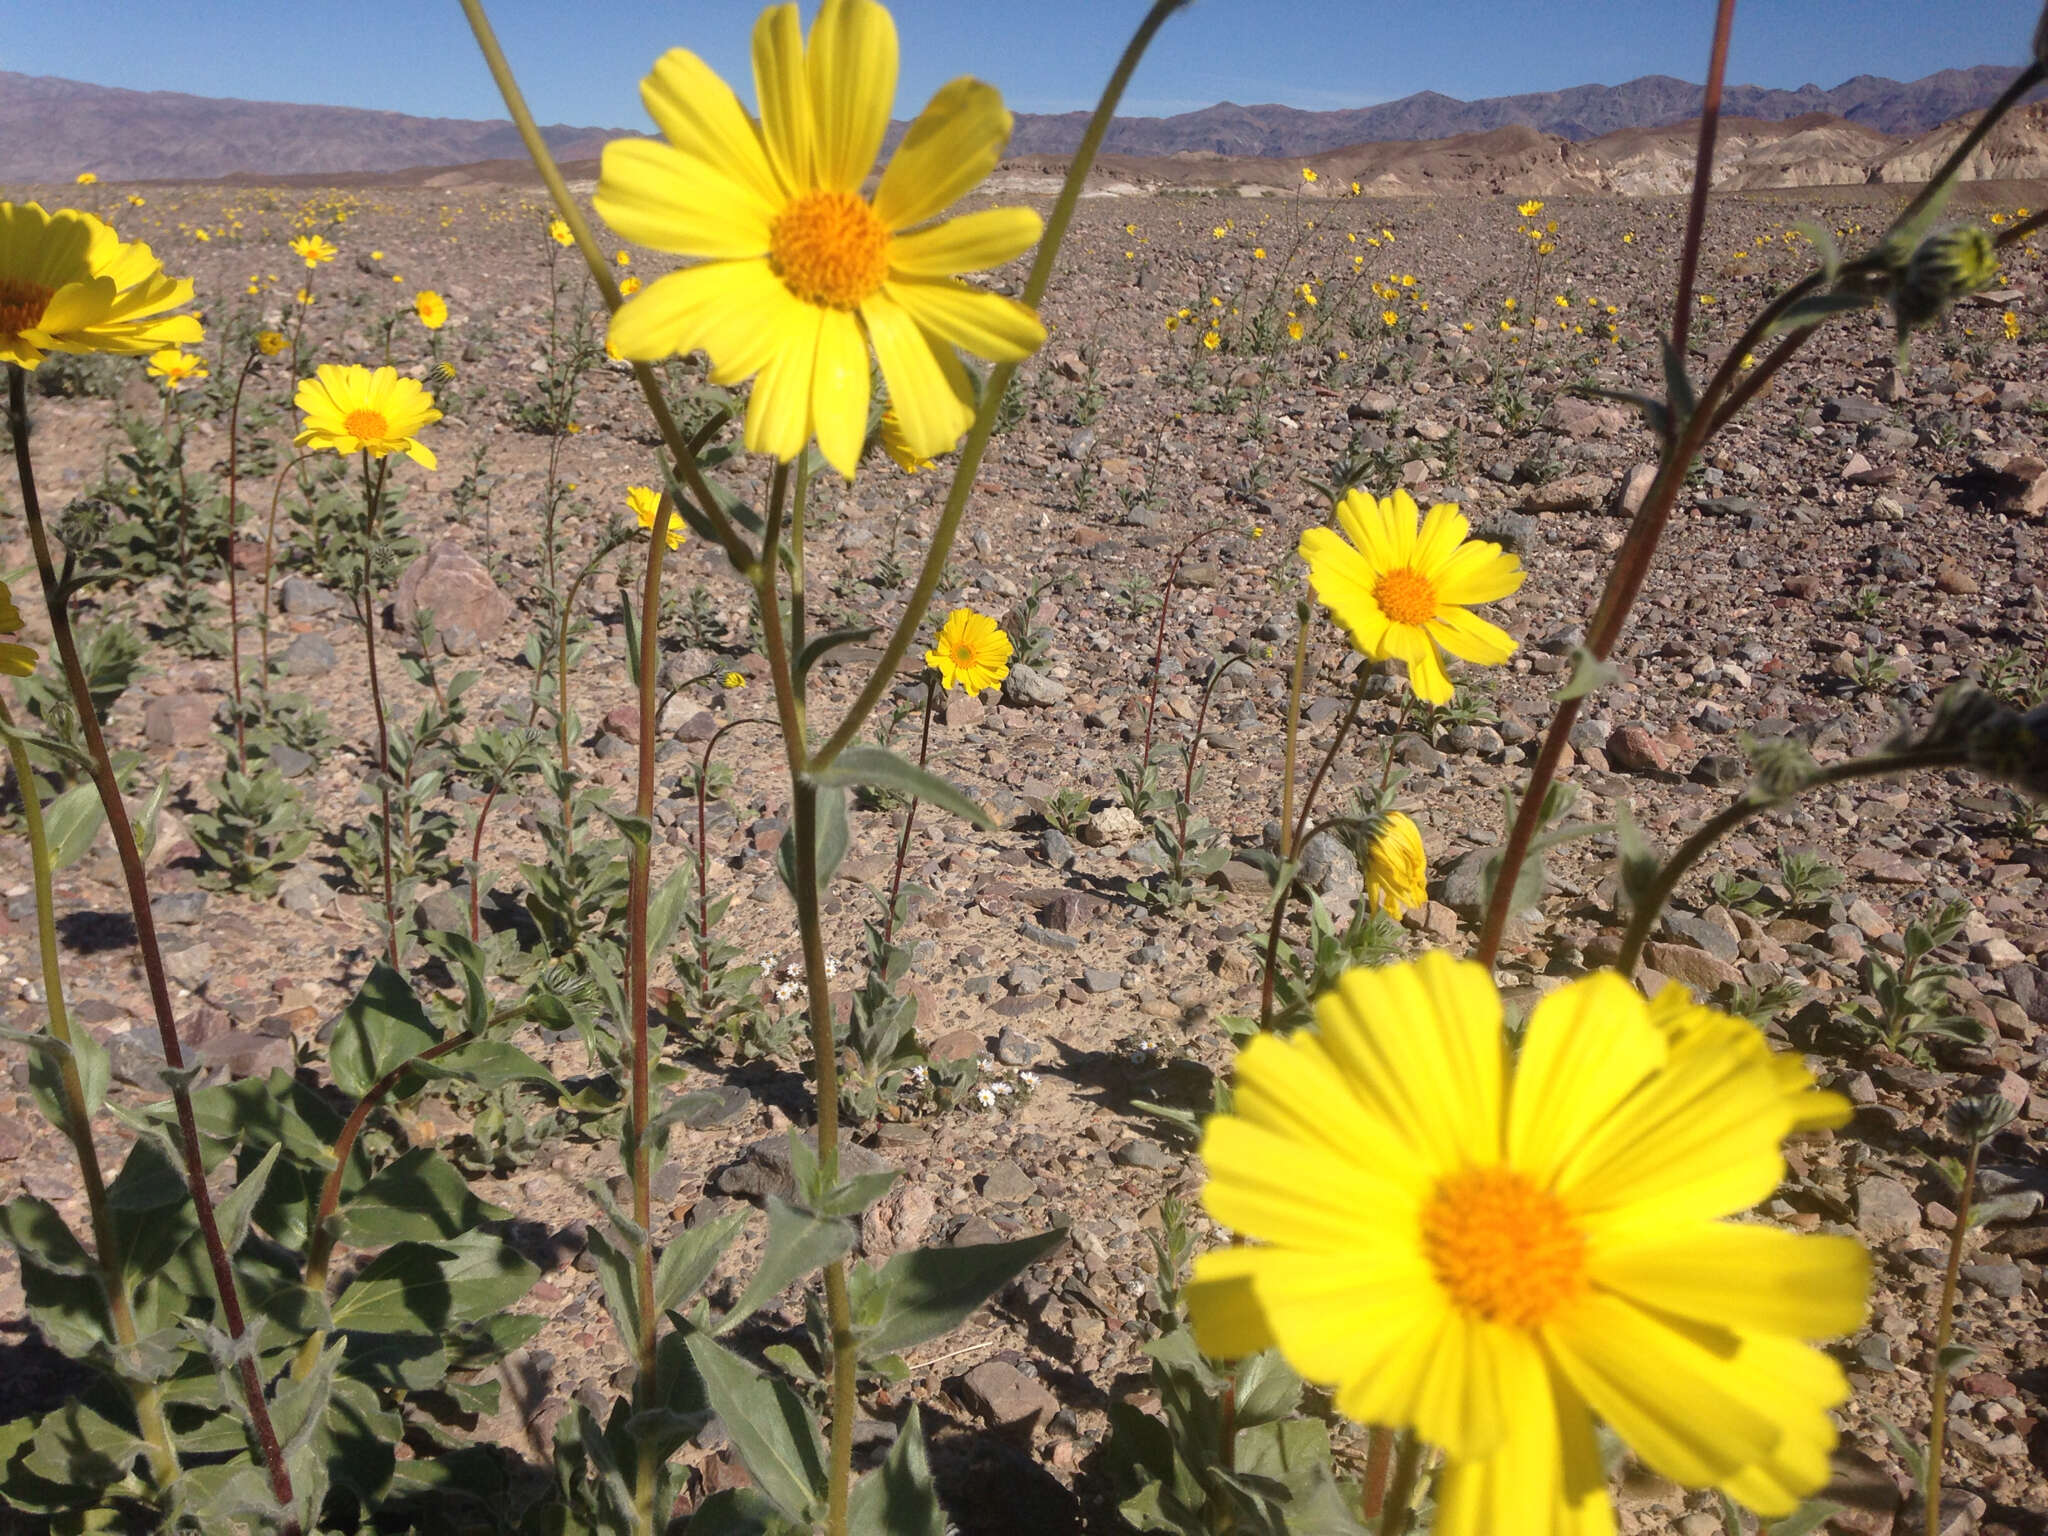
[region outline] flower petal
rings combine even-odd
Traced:
[[[936,216],[985,179],[996,166],[1013,124],[996,88],[967,76],[942,85],[910,126],[881,177],[874,200],[875,211],[891,231],[906,230]]]
[[[1438,1477],[1436,1536],[1611,1536],[1616,1527],[1590,1411],[1575,1390],[1533,1349],[1505,1360],[1504,1389],[1513,1407],[1510,1431],[1490,1456],[1451,1458]]]
[[[811,405],[813,377],[826,310],[796,303],[792,305],[774,349],[757,373],[751,394],[744,435],[745,447],[751,452],[770,454],[787,463],[799,456],[812,433]]]
[[[769,221],[776,209],[752,186],[658,140],[622,139],[605,144],[594,206],[607,225],[622,238],[653,249],[701,257],[738,258],[765,256],[769,246]]]
[[[760,369],[783,342],[786,331],[808,308],[795,301],[763,260],[706,263],[662,276],[629,300],[612,317],[608,335],[614,350],[627,359],[652,360],[702,349],[712,361],[711,380],[724,386],[737,383]]]
[[[1317,597],[1351,636],[1354,646],[1368,656],[1382,656],[1388,622],[1372,591],[1377,574],[1366,557],[1332,530],[1323,527],[1304,530],[1297,551],[1309,563],[1311,585]]]
[[[1432,1182],[1430,1171],[1415,1167],[1398,1127],[1377,1112],[1377,1106],[1357,1093],[1357,1085],[1329,1052],[1324,1041],[1315,1031],[1301,1030],[1286,1036],[1261,1036],[1239,1053],[1232,1115],[1261,1129],[1337,1156],[1382,1190],[1372,1196],[1374,1204],[1417,1208]],[[1210,1128],[1221,1124],[1224,1116],[1210,1120]]]
[[[1459,658],[1479,665],[1498,665],[1507,661],[1517,648],[1517,642],[1506,631],[1464,609],[1440,604],[1436,615],[1425,626],[1430,636],[1442,649]]]
[[[1414,1247],[1415,1198],[1383,1169],[1364,1166],[1313,1142],[1273,1130],[1234,1115],[1216,1115],[1207,1122],[1201,1146],[1211,1173],[1203,1193],[1205,1207],[1219,1223],[1253,1237],[1300,1251],[1349,1252],[1363,1245]]]
[[[896,90],[898,67],[897,34],[888,10],[871,0],[827,0],[812,24],[807,59],[810,95],[816,134],[814,149],[816,185],[835,190],[857,192],[873,166],[887,130]]]
[[[960,394],[932,342],[902,307],[885,294],[876,294],[861,305],[861,314],[883,373],[900,430],[911,454],[926,459],[951,449],[973,422],[972,396]]]
[[[1613,971],[1600,971],[1565,985],[1541,999],[1530,1016],[1515,1071],[1508,1118],[1507,1157],[1510,1166],[1548,1188],[1570,1156],[1647,1077],[1665,1062],[1668,1052],[1664,1037],[1647,1021],[1647,1006],[1637,991]]]
[[[1460,546],[1433,576],[1440,602],[1445,604],[1468,605],[1494,601],[1511,594],[1521,587],[1526,575],[1517,556],[1501,552],[1499,546],[1482,541],[1470,541]]]
[[[1372,568],[1375,576],[1410,565],[1415,541],[1415,514],[1413,501],[1408,499],[1405,518],[1395,497],[1380,499],[1354,489],[1341,498],[1335,510],[1341,527]]]
[[[892,273],[913,276],[943,277],[995,268],[1025,252],[1038,240],[1044,225],[1037,211],[1022,207],[1002,207],[971,213],[892,239],[889,258]]]
[[[1184,1293],[1190,1321],[1203,1352],[1217,1359],[1237,1359],[1274,1346],[1275,1341],[1253,1286],[1254,1273],[1269,1257],[1265,1250],[1247,1247],[1228,1247],[1197,1254]]]
[[[1869,1254],[1848,1237],[1796,1234],[1768,1226],[1701,1223],[1680,1232],[1605,1244],[1596,1225],[1591,1235],[1587,1272],[1599,1286],[1650,1309],[1742,1330],[1756,1330],[1805,1339],[1835,1338],[1855,1331],[1865,1317],[1870,1275]]]
[[[786,196],[794,197],[813,188],[814,126],[798,9],[794,3],[768,6],[757,20],[752,39],[752,58],[756,97],[761,119],[761,136],[771,165]]]
[[[1045,328],[1033,310],[1007,297],[972,288],[951,279],[892,278],[884,284],[883,292],[903,306],[924,330],[976,357],[998,362],[1016,362],[1032,355],[1046,340]]]
[[[785,196],[764,151],[759,132],[727,83],[696,54],[680,48],[665,52],[641,83],[642,102],[668,141],[679,150],[750,190],[754,199],[769,206],[778,206]]]
[[[1401,660],[1407,665],[1410,687],[1419,699],[1432,704],[1447,704],[1454,695],[1453,686],[1441,662],[1436,645],[1426,630],[1408,625],[1390,623],[1380,652],[1383,656]]]
[[[1455,504],[1439,503],[1430,507],[1422,522],[1411,563],[1418,572],[1433,581],[1469,533],[1470,523]]]
[[[1764,1336],[1746,1336],[1737,1361],[1776,1408],[1782,1437],[1768,1457],[1724,1480],[1721,1486],[1742,1504],[1772,1519],[1788,1515],[1828,1481],[1837,1432],[1827,1410],[1849,1397],[1849,1384],[1839,1365],[1822,1352],[1793,1340]]]
[[[858,320],[849,312],[822,309],[811,391],[811,413],[819,448],[828,463],[849,481],[854,477],[866,438],[871,394],[871,378],[866,347]]]

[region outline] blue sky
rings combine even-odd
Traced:
[[[1641,0],[1435,0],[1419,5],[1366,5],[1357,0],[1199,0],[1170,23],[1133,84],[1126,111],[1162,115],[1227,100],[1327,108],[1365,105],[1428,89],[1465,99],[1662,74],[1701,78],[1714,8],[1704,0],[1676,6]],[[0,39],[0,69],[136,88],[377,108],[430,116],[495,117],[503,115],[454,0],[352,0],[308,6],[267,0],[164,0],[121,7],[117,24],[85,28],[65,5],[16,6]],[[759,0],[497,0],[490,13],[541,120],[595,126],[642,127],[636,83],[660,50],[690,46],[739,83],[746,79],[746,41]],[[2022,61],[2040,0],[1749,0],[1738,11],[1730,79],[1769,86],[1834,85],[1860,72],[1911,79],[1944,67]],[[905,57],[896,113],[907,118],[942,81],[966,72],[994,81],[1017,111],[1052,112],[1088,108],[1143,6],[1132,0],[895,0]]]

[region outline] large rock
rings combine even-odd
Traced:
[[[153,746],[168,748],[200,745],[210,740],[213,733],[214,704],[204,696],[178,692],[150,700],[144,711],[144,732],[146,740]]]
[[[401,576],[395,596],[395,615],[400,629],[413,632],[422,613],[429,614],[442,646],[451,655],[468,654],[497,638],[514,612],[514,606],[498,589],[488,570],[453,540],[442,540],[413,562]]]

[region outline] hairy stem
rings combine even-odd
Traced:
[[[896,917],[896,907],[919,801],[914,795],[908,804],[893,867],[884,924],[883,949],[885,954],[892,940]],[[928,672],[925,681],[925,703],[920,739],[918,765],[921,770],[927,766],[930,730],[935,707],[938,679]]]
[[[1981,1142],[1972,1136],[1969,1145],[1937,1311],[1937,1330],[1930,1361],[1931,1387],[1930,1424],[1923,1493],[1925,1508],[1925,1536],[1942,1536],[1941,1504],[1950,1370],[1943,1358],[1952,1342],[1955,1305],[1961,1261],[1968,1232]]]
[[[394,971],[400,968],[394,863],[391,840],[391,787],[388,724],[379,675],[376,639],[377,617],[374,599],[374,570],[379,516],[389,457],[379,457],[373,478],[370,467],[370,456],[366,450],[362,458],[365,493],[365,536],[358,601],[365,636],[369,684],[377,735],[376,764],[381,813],[379,826],[388,960]]]
[[[239,410],[245,386],[261,357],[253,353],[238,375],[228,419],[227,476],[227,521],[224,562],[228,588],[231,664],[231,685],[234,701],[234,724],[238,770],[246,772],[248,767],[241,656],[240,616],[235,551],[239,520],[238,483],[239,462],[238,451]],[[264,581],[268,584],[270,552],[266,544],[264,556]]]
[[[99,794],[123,874],[169,1079],[188,1188],[207,1253],[226,1332],[237,1347],[239,1381],[275,1501],[289,1511],[294,1501],[291,1479],[270,1415],[255,1352],[242,1347],[248,1333],[231,1261],[220,1234],[202,1156],[196,1116],[184,1074],[186,1066],[156,932],[144,864],[97,715],[70,621],[68,595],[59,581],[37,493],[30,450],[25,371],[18,364],[8,364],[9,418],[24,512],[54,640],[87,746],[90,773]],[[298,1523],[288,1515],[283,1526],[286,1536],[297,1536]]]

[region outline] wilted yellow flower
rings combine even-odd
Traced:
[[[883,411],[879,425],[879,442],[885,453],[907,473],[916,473],[934,468],[934,458],[917,455],[906,440],[892,404]]]
[[[69,209],[48,214],[39,204],[0,203],[0,359],[33,370],[48,352],[142,354],[172,345],[197,344],[202,338],[201,322],[191,315],[164,313],[191,301],[192,282],[167,278],[146,243],[121,241],[112,228],[91,214]]]
[[[1013,643],[993,618],[964,607],[952,611],[936,636],[934,648],[926,652],[926,663],[939,671],[943,688],[950,690],[957,684],[969,693],[978,693],[1001,682],[1007,676]]]
[[[946,452],[970,426],[974,411],[972,383],[954,348],[997,361],[1021,361],[1044,343],[1039,317],[1015,300],[958,282],[959,274],[1006,263],[1036,243],[1043,223],[1031,208],[997,208],[932,222],[994,169],[1012,124],[995,88],[965,77],[943,86],[908,130],[869,200],[860,193],[887,131],[897,72],[897,35],[888,11],[872,0],[824,0],[805,43],[795,4],[771,5],[756,22],[752,56],[763,121],[750,120],[729,87],[696,54],[671,49],[643,82],[643,99],[667,140],[618,139],[606,146],[595,206],[613,229],[637,244],[701,259],[658,280],[613,316],[609,339],[627,358],[654,359],[701,348],[710,356],[712,381],[729,386],[755,375],[746,422],[746,447],[788,461],[814,436],[826,461],[850,478],[863,447],[870,400],[868,347],[872,345],[909,446],[922,455]]]
[[[345,455],[361,450],[379,459],[400,451],[429,470],[436,468],[436,457],[414,435],[441,417],[429,392],[416,380],[400,377],[392,367],[384,366],[373,371],[358,365],[322,364],[312,379],[301,380],[294,401],[305,417],[304,428],[294,437],[294,447],[333,450]]]
[[[1419,829],[1411,818],[1397,810],[1381,816],[1368,841],[1364,872],[1367,898],[1375,910],[1382,910],[1397,918],[1408,908],[1419,907],[1427,901],[1427,860]]]
[[[274,357],[284,351],[288,344],[287,338],[279,332],[268,330],[258,331],[254,339],[257,348],[265,357]]]
[[[721,684],[725,689],[730,690],[738,689],[746,686],[747,680],[744,674],[736,670],[728,670],[721,679]]]
[[[309,270],[333,260],[338,253],[337,248],[324,238],[316,235],[296,237],[289,244],[289,248],[303,259],[305,265]]]
[[[653,488],[642,486],[631,486],[627,493],[628,508],[634,513],[639,526],[644,530],[652,531],[660,508],[661,493]],[[681,548],[685,540],[685,532],[681,519],[672,515],[666,529],[666,544],[671,551]]]
[[[547,226],[547,236],[558,246],[566,248],[574,243],[574,235],[566,221],[554,217]]]
[[[34,671],[38,660],[38,653],[31,647],[0,640],[0,675],[27,677]],[[0,635],[19,633],[26,627],[5,580],[0,580]]]
[[[421,290],[416,294],[414,306],[417,317],[422,325],[429,330],[437,330],[445,324],[448,317],[448,308],[443,297],[433,290]]]
[[[1468,541],[1469,522],[1453,503],[1432,505],[1425,520],[1405,488],[1382,500],[1354,488],[1337,505],[1336,514],[1344,535],[1322,526],[1305,530],[1298,545],[1315,592],[1363,655],[1404,661],[1415,696],[1431,704],[1448,703],[1454,693],[1438,649],[1479,665],[1498,665],[1514,653],[1515,643],[1502,629],[1468,612],[1468,605],[1495,601],[1519,589],[1525,577],[1518,558],[1488,541]]]
[[[186,381],[208,377],[208,371],[201,357],[174,347],[157,351],[150,356],[147,365],[147,373],[161,382],[165,388],[173,392],[178,391]]]
[[[1561,986],[1536,1005],[1511,1065],[1499,994],[1485,968],[1432,953],[1413,963],[1350,970],[1316,1002],[1316,1029],[1255,1038],[1236,1060],[1234,1108],[1204,1126],[1205,1203],[1214,1219],[1255,1241],[1200,1255],[1186,1294],[1198,1344],[1226,1359],[1274,1346],[1307,1379],[1334,1389],[1337,1408],[1360,1422],[1407,1427],[1444,1451],[1435,1529],[1453,1536],[1590,1536],[1615,1529],[1593,1417],[1604,1418],[1649,1468],[1681,1483],[1716,1486],[1774,1520],[1826,1482],[1836,1430],[1826,1411],[1849,1395],[1842,1369],[1807,1342],[1852,1332],[1864,1318],[1870,1261],[1855,1240],[1726,1220],[1770,1195],[1784,1175],[1783,1138],[1847,1118],[1847,1102],[1817,1091],[1799,1059],[1774,1053],[1751,1024],[1698,1006],[1675,984],[1650,1001],[1606,971]]]

